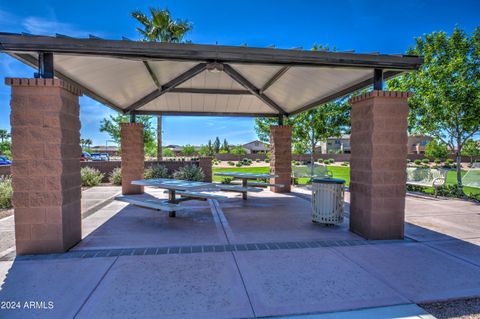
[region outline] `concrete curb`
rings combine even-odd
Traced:
[[[83,212],[82,213],[82,219],[86,218],[92,215],[101,209],[114,201],[115,197],[119,195],[121,193],[119,190],[118,192],[114,194],[106,199],[91,207]]]

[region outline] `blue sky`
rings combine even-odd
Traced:
[[[440,30],[450,32],[456,25],[470,32],[479,24],[480,1],[448,1],[444,0],[424,1],[407,0],[399,1],[285,1],[249,1],[194,1],[118,1],[11,1],[1,0],[0,5],[0,32],[24,32],[49,35],[59,33],[81,38],[90,34],[110,39],[118,39],[124,36],[137,40],[136,23],[128,14],[137,9],[145,11],[151,6],[168,7],[175,17],[192,21],[195,29],[186,37],[195,43],[237,45],[246,43],[250,46],[264,47],[273,44],[281,48],[302,47],[309,50],[314,43],[327,44],[341,50],[354,50],[361,52],[403,53],[414,41],[414,37]],[[230,143],[244,143],[256,138],[252,118],[200,117],[165,117],[164,122],[164,144],[203,144],[217,136],[228,139]],[[9,107],[10,89],[3,84],[3,77],[32,77],[34,70],[1,53],[0,58],[0,128],[9,128]],[[92,138],[95,144],[104,144],[109,136],[99,132],[99,121],[114,112],[87,97],[81,97],[82,138]]]

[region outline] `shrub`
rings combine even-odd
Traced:
[[[229,177],[225,177],[221,180],[221,184],[231,184],[231,183],[233,180],[233,178]]]
[[[12,204],[11,200],[13,192],[12,187],[12,181],[10,176],[1,176],[0,179],[0,208],[11,208]]]
[[[413,162],[417,165],[420,165],[422,163],[421,160],[417,159]]]
[[[326,159],[324,161],[323,159],[323,164],[328,165],[326,164],[330,164],[330,160]]]
[[[259,161],[261,160],[257,158],[255,161],[257,163],[261,162]]]
[[[203,181],[205,176],[203,171],[200,167],[193,165],[187,165],[180,168],[176,171],[174,172],[173,177],[176,179],[194,181]]]
[[[344,162],[340,165],[345,166],[349,166],[349,163],[348,162]]]
[[[232,161],[228,161],[227,164],[231,166],[234,166],[236,164]]]
[[[81,176],[82,186],[98,186],[101,182],[104,176],[104,174],[102,173],[97,169],[88,166],[86,167],[81,168]]]
[[[265,158],[265,163],[269,163],[270,161],[270,159],[268,157],[266,160]]]
[[[110,173],[109,178],[110,183],[111,183],[114,185],[121,185],[122,181],[121,168],[117,167],[118,168],[114,168],[112,172]]]
[[[430,163],[430,159],[426,158],[425,158],[420,161],[424,164],[426,164]]]
[[[332,158],[328,159],[329,161],[329,163],[333,163],[336,161]]]
[[[434,163],[438,165],[439,163],[440,165],[441,161],[440,159],[436,159],[435,158]]]
[[[449,159],[445,160],[446,165],[447,164],[451,164],[450,165],[454,163],[454,160],[452,159]]]
[[[156,164],[144,170],[144,178],[147,179],[165,178],[169,178],[171,176],[170,175],[166,166],[158,164]]]
[[[237,167],[241,167],[243,165],[242,162],[238,162],[234,165]]]

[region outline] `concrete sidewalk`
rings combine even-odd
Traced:
[[[121,190],[120,186],[100,186],[96,187],[92,187],[82,191],[81,206],[82,214],[82,218],[86,218],[98,210],[111,203],[113,199],[116,195],[120,194]],[[7,254],[14,252],[15,248],[14,219],[14,215],[0,219],[0,258]]]
[[[480,206],[461,201],[450,202],[436,201],[429,205],[428,199],[407,197],[407,241],[368,241],[348,232],[345,225],[331,228],[310,223],[309,201],[295,196],[264,192],[252,195],[248,201],[243,201],[236,196],[222,203],[193,201],[188,203],[192,209],[180,212],[174,220],[164,214],[114,202],[83,220],[85,239],[69,253],[40,256],[19,257],[14,261],[0,261],[0,300],[44,301],[47,306],[40,309],[24,308],[1,311],[0,318],[240,318],[292,316],[303,318],[432,318],[413,304],[424,302],[480,296],[480,247],[475,243],[480,239],[475,216],[480,214]],[[465,232],[440,233],[443,226],[456,220],[450,216],[463,216],[457,223]],[[48,310],[48,301],[53,302],[53,308]],[[155,196],[165,196],[162,192],[156,191]],[[421,226],[414,223],[423,217]]]

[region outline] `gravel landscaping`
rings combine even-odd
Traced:
[[[419,304],[419,306],[426,310],[434,316],[439,319],[480,319],[480,298],[468,298],[470,299],[451,300],[453,301],[440,302],[425,304]]]

